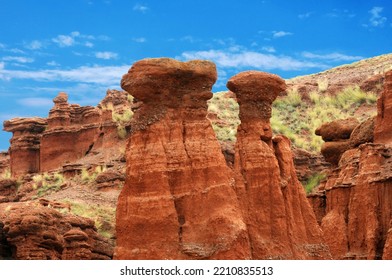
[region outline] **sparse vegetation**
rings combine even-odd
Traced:
[[[220,121],[215,123],[212,119],[212,125],[217,137],[218,141],[235,141],[236,139],[237,126],[241,123],[238,116],[239,112],[239,106],[237,102],[232,98],[225,97],[226,92],[218,92],[213,95],[213,98],[208,101],[208,110],[210,113],[215,114]]]
[[[48,173],[38,174],[33,177],[33,189],[37,189],[37,197],[41,197],[45,195],[50,193],[59,191],[64,183],[64,178],[62,174],[58,172],[54,172],[56,173]]]
[[[289,92],[287,96],[281,98],[275,101],[273,105],[273,111],[271,121],[272,128],[275,134],[285,134],[293,143],[297,147],[305,149],[309,151],[319,151],[323,142],[322,139],[314,134],[315,130],[324,123],[337,119],[342,119],[354,116],[355,111],[363,104],[374,104],[378,97],[372,93],[365,93],[357,87],[350,87],[334,96],[323,94],[319,92],[313,92],[309,94],[310,101],[301,101],[298,107],[298,93],[294,91]],[[362,116],[360,120],[361,121],[370,116],[370,112],[368,116]]]
[[[0,175],[0,180],[9,179],[13,176],[11,176],[11,172],[10,168],[6,168]]]
[[[83,168],[81,172],[81,179],[84,184],[87,184],[95,182],[96,177],[103,172],[106,171],[106,166],[96,166],[92,171],[87,169],[88,168]]]
[[[326,174],[322,173],[316,173],[309,177],[309,178],[305,184],[304,183],[304,188],[307,194],[311,193],[315,187],[316,187],[326,178]]]
[[[107,238],[112,238],[114,233],[115,213],[116,209],[108,206],[90,205],[73,201],[65,200],[63,202],[71,204],[71,213],[76,215],[94,220],[98,233]]]

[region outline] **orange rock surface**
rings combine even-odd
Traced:
[[[330,257],[328,249],[323,240],[321,232],[311,207],[308,202],[303,188],[296,176],[289,140],[283,136],[272,137],[272,130],[270,125],[271,109],[271,104],[281,92],[285,90],[285,83],[279,76],[256,71],[241,72],[229,80],[227,85],[229,89],[235,93],[240,106],[240,115],[241,123],[238,128],[234,167],[236,178],[236,190],[247,226],[252,255],[253,259],[324,259]]]
[[[169,59],[148,59],[136,62],[122,80],[122,87],[142,103],[141,107],[135,112],[131,135],[127,149],[127,176],[125,185],[119,197],[116,215],[117,246],[115,252],[115,258],[120,259],[246,259],[251,258],[248,236],[234,188],[234,183],[211,125],[207,119],[207,100],[212,97],[211,88],[217,77],[215,65],[207,61],[192,61],[184,63]]]

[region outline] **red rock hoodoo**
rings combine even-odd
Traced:
[[[257,259],[320,259],[331,258],[328,249],[323,240],[321,231],[301,185],[296,176],[290,142],[286,137],[280,136],[272,138],[272,130],[270,125],[271,109],[272,103],[281,92],[285,90],[285,84],[283,80],[275,75],[254,71],[239,73],[228,81],[228,88],[236,94],[240,107],[240,115],[241,123],[238,129],[234,163],[236,191],[240,201],[242,210],[247,226],[252,258]]]
[[[122,80],[122,87],[143,104],[135,113],[127,151],[127,176],[125,186],[119,197],[116,215],[117,246],[115,250],[116,259],[258,259],[262,258],[287,259],[320,259],[331,258],[328,249],[323,242],[322,233],[295,173],[289,140],[282,136],[272,139],[272,131],[269,122],[272,102],[285,87],[284,81],[276,76],[257,72],[239,74],[229,81],[228,86],[237,96],[240,106],[241,125],[239,129],[235,157],[235,172],[228,168],[210,123],[207,119],[207,100],[212,97],[210,90],[216,79],[215,65],[206,61],[192,61],[184,63],[169,59],[149,59],[136,62]]]
[[[320,188],[318,193],[309,197],[313,205],[319,205],[315,211],[321,213],[321,223],[325,239],[329,246],[334,259],[392,259],[391,239],[392,225],[392,149],[390,145],[392,138],[389,133],[391,129],[391,113],[392,95],[388,93],[392,92],[392,71],[386,75],[383,92],[378,103],[378,115],[375,122],[374,143],[370,143],[373,139],[369,131],[374,127],[372,118],[358,126],[352,133],[350,138],[351,148],[343,153],[337,167],[332,170],[327,181],[324,186]]]
[[[251,258],[248,236],[234,188],[230,170],[227,166],[211,125],[207,118],[207,100],[212,97],[211,89],[217,77],[215,65],[211,62],[198,60],[183,63],[170,59],[148,59],[136,62],[122,80],[122,87],[143,105],[135,112],[131,134],[126,152],[127,174],[125,185],[119,197],[116,215],[117,246],[115,252],[115,258],[120,259],[246,259]]]

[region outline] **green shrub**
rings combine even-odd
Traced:
[[[7,179],[9,179],[13,176],[11,176],[11,172],[10,168],[6,168],[0,175],[0,180]]]
[[[83,183],[87,184],[95,182],[97,176],[103,172],[107,170],[106,166],[96,166],[92,171],[87,169],[88,168],[83,168],[81,172],[81,179]]]
[[[314,189],[316,187],[320,184],[321,180],[322,182],[326,177],[327,176],[323,173],[313,173],[315,174],[311,175],[305,184],[304,187],[307,194],[311,193]]]
[[[41,197],[50,193],[59,191],[60,190],[62,185],[64,184],[65,180],[62,174],[58,172],[54,172],[56,173],[48,173],[38,174],[33,177],[33,189],[37,189],[37,197]]]
[[[115,214],[117,208],[106,206],[90,205],[73,201],[65,200],[63,202],[71,204],[71,213],[75,215],[87,218],[94,220],[98,233],[103,236],[108,238],[112,238],[114,234]]]

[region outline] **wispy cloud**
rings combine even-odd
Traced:
[[[261,50],[271,53],[275,53],[276,51],[276,49],[274,47],[270,46],[265,46],[261,48],[263,49]]]
[[[118,57],[118,54],[113,52],[109,52],[107,51],[105,52],[96,52],[95,55],[96,58],[108,60],[110,59],[114,59]]]
[[[369,20],[370,25],[373,27],[383,27],[387,20],[387,18],[380,13],[382,13],[384,8],[382,7],[373,7],[369,12],[371,16]]]
[[[66,70],[52,69],[37,70],[33,71],[17,70],[10,70],[6,69],[4,64],[0,70],[0,78],[6,80],[19,79],[40,81],[49,82],[57,81],[70,82],[80,82],[106,85],[118,84],[120,78],[125,72],[126,74],[130,66],[84,66],[73,69]]]
[[[12,61],[20,63],[30,63],[34,62],[34,59],[33,58],[17,56],[7,56],[2,58],[3,61]]]
[[[293,33],[284,31],[275,31],[271,32],[273,33],[273,38],[279,38],[287,36],[293,35]]]
[[[149,9],[150,8],[146,5],[140,4],[136,4],[135,6],[134,4],[133,10],[136,11],[144,13],[148,11]]]
[[[303,52],[302,55],[305,58],[322,60],[333,61],[351,61],[360,60],[364,58],[365,57],[360,56],[344,55],[346,54],[339,53],[337,52],[325,54],[317,54],[310,52]]]
[[[48,66],[60,66],[60,64],[59,64],[55,61],[50,61],[46,63]]]
[[[23,98],[16,101],[21,105],[31,107],[49,107],[53,106],[53,102],[52,99],[46,98]]]
[[[25,46],[27,49],[34,50],[38,50],[43,48],[43,43],[41,41],[37,40],[35,40],[31,41],[32,42],[26,44]]]
[[[137,37],[139,38],[135,38],[131,39],[135,42],[140,43],[145,43],[147,41],[146,38],[142,37]]]
[[[252,51],[247,51],[239,50],[241,51],[221,50],[209,50],[207,51],[196,51],[184,52],[179,58],[184,60],[199,59],[206,59],[215,62],[219,67],[228,68],[252,68],[268,70],[277,69],[286,71],[293,70],[302,70],[305,68],[319,68],[324,69],[329,66],[323,63],[299,60],[289,56],[279,56],[270,54],[266,54]]]
[[[69,47],[74,45],[75,43],[74,37],[73,36],[65,35],[59,35],[51,40],[57,44],[61,47]]]
[[[314,12],[305,12],[307,13],[299,14],[298,17],[300,19],[305,19],[310,17]]]
[[[91,48],[95,45],[91,42],[94,41],[106,41],[110,40],[110,37],[103,35],[96,36],[92,35],[83,34],[78,31],[74,31],[67,35],[62,34],[55,37],[50,40],[61,47],[70,47],[76,45],[80,45]]]

